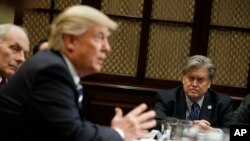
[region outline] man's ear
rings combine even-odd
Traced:
[[[64,34],[63,36],[63,40],[65,47],[66,50],[73,51],[74,49],[74,36],[68,34]]]

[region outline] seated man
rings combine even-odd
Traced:
[[[0,87],[2,87],[7,84],[7,79],[8,79],[14,75],[19,68],[24,62],[25,60],[25,55],[29,50],[29,40],[25,30],[21,27],[13,24],[1,24],[0,27],[0,83]]]
[[[250,124],[250,95],[249,93],[241,103],[240,106],[236,109],[234,113],[238,122],[244,124]]]
[[[51,28],[51,34],[48,41],[50,50],[46,50],[38,53],[29,59],[12,78],[9,84],[3,88],[0,94],[0,141],[123,141],[121,140],[129,141],[147,136],[147,129],[154,127],[156,125],[155,116],[155,112],[151,110],[147,111],[147,104],[141,104],[126,115],[125,116],[120,108],[115,108],[115,114],[111,122],[110,127],[98,125],[86,120],[80,109],[83,97],[81,89],[80,78],[100,71],[107,55],[111,50],[108,39],[111,33],[110,30],[117,29],[117,23],[98,10],[88,6],[82,5],[76,5],[68,8],[60,14],[57,17],[53,22]],[[105,118],[105,114],[104,116],[99,118]]]
[[[176,117],[180,119],[187,119],[192,120],[194,125],[198,125],[205,130],[212,130],[216,131],[216,128],[228,128],[230,124],[234,124],[237,122],[234,116],[230,97],[226,95],[218,93],[210,88],[213,79],[215,74],[215,66],[210,59],[204,56],[196,55],[189,58],[186,65],[182,70],[183,76],[182,81],[182,85],[172,89],[160,91],[157,95],[157,100],[155,105],[157,124],[157,129],[160,130],[160,121],[166,116],[171,116]]]

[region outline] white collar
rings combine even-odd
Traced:
[[[191,107],[193,103],[188,97],[186,94],[185,94],[187,105],[190,110],[191,108]],[[204,98],[205,95],[204,95],[197,101],[196,101],[199,106],[202,107],[202,105]]]
[[[66,56],[62,53],[61,53],[65,61],[67,66],[68,66],[70,73],[76,85],[78,85],[80,81],[80,77],[78,76],[75,68],[71,62],[68,58],[67,56]]]

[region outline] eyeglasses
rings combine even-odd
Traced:
[[[186,76],[189,82],[194,82],[196,79],[197,83],[199,83],[200,84],[208,80],[208,78],[197,76]]]

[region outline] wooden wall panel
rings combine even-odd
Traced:
[[[87,83],[85,84],[84,85],[84,92],[85,90],[84,97],[84,107],[83,111],[84,111],[87,118],[88,119],[93,122],[105,125],[110,125],[111,120],[114,115],[114,109],[115,107],[119,107],[123,109],[124,114],[128,113],[129,111],[141,103],[146,103],[149,107],[150,110],[154,107],[156,90],[144,89],[136,87],[125,87],[117,85],[113,86],[109,85],[93,83]]]

